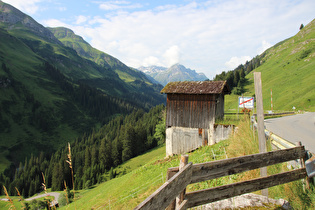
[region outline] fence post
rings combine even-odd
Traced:
[[[303,168],[307,167],[305,166],[305,162],[306,156],[305,158],[306,152],[305,154],[301,159],[300,157],[301,167]],[[310,180],[307,176],[305,179],[306,187],[308,189],[310,189]],[[299,140],[297,143],[296,141],[296,146],[302,146],[301,142]]]
[[[188,157],[190,156],[186,155],[181,155],[179,169],[180,172],[188,163]],[[179,207],[182,202],[183,202],[186,191],[186,188],[184,191],[180,193],[180,194],[176,199],[176,207]]]
[[[173,200],[170,205],[165,209],[167,210],[175,210],[176,204],[176,200]],[[167,173],[167,180],[169,180],[177,173],[172,172],[174,171],[168,170]]]

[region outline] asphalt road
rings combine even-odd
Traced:
[[[308,113],[289,116],[284,117],[265,120],[265,125],[266,129],[281,137],[286,140],[287,140],[295,144],[297,141],[301,141],[305,148],[315,154],[315,112],[308,112]]]

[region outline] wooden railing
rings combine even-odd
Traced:
[[[168,180],[158,189],[134,209],[176,209],[185,209],[205,204],[239,195],[252,192],[293,181],[307,177],[305,166],[305,154],[306,154],[304,146],[298,146],[293,148],[244,156],[240,157],[221,160],[196,164],[188,163],[188,156],[182,156],[180,167],[168,168]],[[243,172],[271,165],[289,161],[298,159],[301,159],[302,167],[297,169],[286,172],[250,180],[231,184],[207,189],[203,190],[185,193],[187,185],[203,181]],[[177,198],[177,202],[173,201]]]

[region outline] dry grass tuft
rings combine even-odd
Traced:
[[[227,149],[227,153],[229,157],[238,157],[253,154],[259,153],[259,147],[258,138],[253,130],[251,126],[251,123],[249,118],[244,116],[244,117],[240,122],[234,135],[230,139],[230,144]],[[256,170],[251,170],[240,174],[238,181],[244,181],[256,178],[260,176],[260,169],[254,169]]]
[[[227,147],[227,152],[229,157],[237,157],[252,154],[258,153],[259,152],[258,139],[259,138],[255,137],[255,133],[252,131],[250,123],[250,119],[248,117],[244,117],[240,122],[234,135],[230,139],[230,144],[228,148]]]
[[[5,206],[9,205],[9,208],[7,209],[11,210],[16,209],[16,208],[12,200],[9,195],[5,186],[3,185],[4,192],[6,196],[7,200],[8,198],[9,204],[8,204]]]
[[[24,200],[19,191],[15,186],[15,188],[19,197],[20,201],[23,201]],[[26,205],[24,204],[26,203],[21,202],[23,206],[23,209],[27,209]]]
[[[68,141],[68,155],[67,153],[68,160],[65,161],[69,164],[69,167],[71,171],[72,182],[73,190],[73,200],[75,205],[75,209],[76,209],[75,196],[75,192],[74,177],[72,162],[71,151],[70,143]]]
[[[67,188],[66,181],[64,181],[65,190],[64,188],[64,190],[67,203],[68,206],[69,203],[68,195]]]
[[[45,195],[45,201],[47,202],[48,210],[50,209],[51,203],[48,197],[47,189],[46,186],[45,177],[43,173],[42,171],[43,184],[42,182],[42,185],[45,192],[46,197]]]

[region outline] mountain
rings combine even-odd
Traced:
[[[27,15],[8,4],[0,2],[0,140],[0,172],[9,165],[30,157],[32,152],[35,156],[42,152],[47,156],[62,146],[68,141],[72,142],[76,138],[97,128],[111,119],[118,115],[124,115],[139,109],[147,110],[158,104],[164,103],[165,99],[159,92],[163,86],[151,82],[143,73],[128,67],[115,58],[93,48],[81,38],[68,29],[63,28],[57,29],[46,28]]]
[[[194,70],[189,69],[184,66],[179,64],[176,64],[168,68],[158,66],[140,67],[139,70],[145,73],[153,78],[157,81],[164,86],[169,82],[176,81],[203,81],[209,79],[202,73],[198,73]]]
[[[136,80],[144,81],[146,83],[151,84],[150,80],[146,76],[146,75],[139,71],[129,67],[117,59],[105,53],[94,48],[81,37],[77,35],[70,29],[62,27],[56,28],[48,28],[55,36],[58,40],[62,42],[64,45],[73,49],[82,57],[86,59],[90,60],[106,68],[110,68],[118,75],[120,79],[132,85],[135,83],[140,82]],[[159,89],[160,87],[156,88]]]

